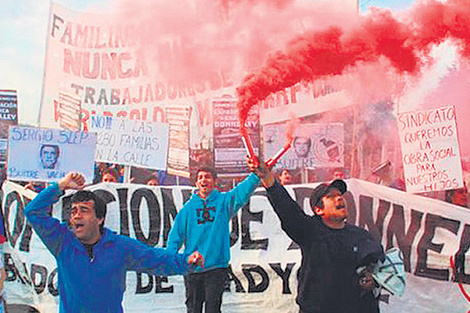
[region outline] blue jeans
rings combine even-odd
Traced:
[[[204,272],[190,274],[185,277],[186,301],[187,313],[202,313],[203,303],[205,303],[205,313],[220,313],[221,311],[222,298],[228,276],[228,268],[218,268]]]

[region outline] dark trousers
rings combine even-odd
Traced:
[[[228,268],[218,268],[200,273],[193,273],[186,276],[185,277],[186,301],[187,313],[202,313],[203,303],[205,303],[205,313],[220,313],[221,311],[222,297],[228,276]]]

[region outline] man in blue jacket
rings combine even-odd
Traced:
[[[127,271],[145,271],[155,275],[184,274],[193,269],[196,264],[203,267],[203,260],[198,252],[180,254],[160,248],[154,248],[141,243],[137,240],[126,236],[116,234],[103,226],[106,213],[106,206],[103,200],[90,191],[81,190],[84,186],[85,180],[80,173],[70,172],[57,183],[53,184],[39,193],[25,208],[25,215],[42,241],[56,259],[58,271],[58,282],[60,301],[59,312],[123,312],[122,303]],[[71,206],[70,229],[66,224],[51,216],[51,207],[67,189],[79,190],[71,196]]]
[[[187,313],[198,313],[202,312],[203,303],[205,303],[205,313],[212,313],[220,312],[222,297],[225,286],[230,258],[230,249],[229,222],[232,217],[236,215],[238,210],[247,203],[259,182],[258,176],[252,174],[230,191],[226,192],[220,192],[215,189],[217,174],[213,169],[205,167],[198,169],[196,176],[196,189],[193,195],[178,213],[168,238],[167,249],[177,251],[184,243],[185,251],[200,251],[205,260],[204,267],[195,269],[194,273],[185,276],[186,298]]]
[[[385,258],[381,244],[370,235],[366,230],[347,223],[348,211],[343,195],[347,190],[347,184],[342,180],[336,180],[328,184],[322,183],[313,190],[309,202],[315,216],[307,215],[291,197],[284,187],[277,182],[270,169],[265,166],[263,162],[254,162],[250,158],[247,163],[251,171],[255,172],[260,178],[263,185],[266,189],[269,200],[281,222],[281,226],[288,236],[300,246],[302,254],[301,266],[298,273],[298,293],[296,301],[300,308],[299,313],[379,313],[379,298],[372,292],[376,285],[371,273],[367,269]]]

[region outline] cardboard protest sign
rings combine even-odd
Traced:
[[[303,124],[299,125],[295,132],[295,136],[290,149],[280,160],[275,167],[279,168],[293,169],[300,168],[331,167],[342,167],[344,163],[344,136],[343,125],[339,123],[323,124]],[[287,140],[286,135],[285,125],[276,124],[274,125],[266,125],[264,128],[264,158],[266,159],[273,156],[282,147],[283,143]]]
[[[94,116],[91,120],[90,126],[90,130],[97,133],[96,161],[128,165],[156,169],[165,170],[167,162],[168,142],[169,129],[168,124],[115,118]]]
[[[462,171],[455,116],[455,110],[454,106],[447,106],[430,110],[426,110],[409,112],[398,115],[398,124],[406,185],[406,190],[414,193],[441,190],[457,189],[463,186]]]
[[[93,178],[94,161],[96,142],[96,135],[92,133],[82,132],[74,132],[62,130],[14,126],[10,128],[7,177],[11,180],[30,181],[56,181],[64,176],[70,171],[74,171],[81,172],[85,177],[87,182],[91,182]]]

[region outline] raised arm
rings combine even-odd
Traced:
[[[67,226],[59,221],[58,219],[52,217],[52,205],[57,202],[63,191],[67,189],[83,189],[84,179],[82,175],[74,172],[70,172],[57,183],[53,184],[42,191],[25,207],[24,212],[26,217],[40,238],[53,255],[57,256],[63,239],[68,232]]]
[[[249,200],[254,191],[258,186],[260,181],[257,175],[251,173],[241,182],[238,185],[224,195],[229,198],[230,204],[230,213],[229,211],[230,217],[235,216],[240,208],[244,206]]]
[[[262,160],[256,164],[251,159],[247,159],[247,164],[250,170],[254,172],[259,177],[262,184],[267,189],[268,199],[274,210],[280,219],[282,228],[291,239],[300,244],[304,241],[310,241],[314,233],[314,229],[312,229],[312,218],[306,214],[292,198],[284,187],[277,182],[270,168],[266,167]]]

